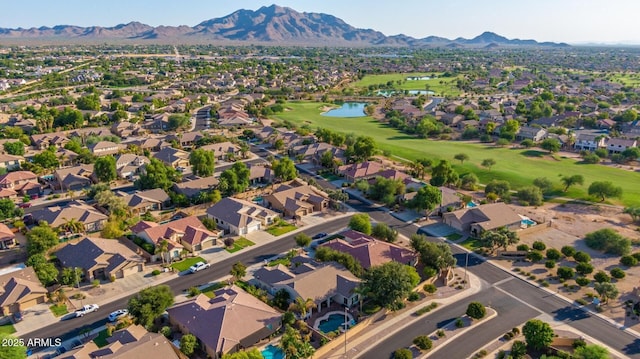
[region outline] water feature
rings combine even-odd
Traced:
[[[475,202],[471,201],[467,203],[467,207],[470,208],[477,207],[477,204]]]
[[[332,109],[322,114],[323,116],[332,117],[341,117],[345,118],[362,117],[366,116],[364,110],[368,103],[345,102],[340,108]]]
[[[344,313],[334,312],[316,321],[316,328],[324,333],[329,333],[344,327],[345,321],[345,317]],[[355,322],[350,314],[347,314],[347,326],[351,326],[355,324]]]
[[[261,351],[262,356],[266,359],[284,359],[285,355],[283,351],[279,348],[272,345],[268,345],[266,348]]]
[[[528,227],[533,226],[537,224],[536,222],[528,218],[525,218],[521,220],[521,224],[526,226]]]
[[[436,94],[432,91],[422,90],[394,91],[396,90],[380,90],[375,93],[375,95],[379,96],[388,97],[397,94],[397,93],[404,94],[405,92],[409,95],[432,95]]]

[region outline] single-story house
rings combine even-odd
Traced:
[[[229,197],[227,197],[208,208],[206,212],[208,217],[214,219],[218,227],[223,229],[228,233],[239,235],[244,235],[259,230],[263,229],[274,223],[279,216],[276,212],[273,211],[248,201]]]
[[[88,146],[89,150],[93,153],[93,155],[98,157],[102,156],[113,155],[117,154],[120,151],[126,149],[126,145],[116,143],[109,141],[100,141],[96,143]]]
[[[8,227],[3,223],[0,223],[0,249],[7,249],[12,247],[16,245],[16,237],[14,232]]]
[[[176,193],[184,195],[188,198],[193,198],[197,196],[202,192],[208,192],[214,189],[218,184],[219,180],[213,176],[205,177],[188,180],[185,178],[183,182],[179,183],[174,183],[172,188]]]
[[[354,182],[363,179],[367,180],[374,177],[383,170],[383,166],[377,162],[367,161],[362,163],[358,163],[340,166],[338,169],[338,173],[343,176],[344,176],[347,181]]]
[[[210,298],[202,294],[167,309],[171,324],[175,326],[184,334],[192,334],[197,338],[200,345],[210,358],[219,359],[225,354],[232,353],[248,348],[256,344],[275,333],[280,328],[282,314],[240,288],[232,284],[232,286],[215,291],[215,296]]]
[[[134,214],[146,213],[146,212],[154,210],[162,210],[170,206],[171,199],[167,193],[161,188],[152,189],[143,191],[136,191],[135,193],[123,196],[124,202]]]
[[[483,232],[497,229],[503,227],[513,230],[521,228],[521,224],[522,218],[505,203],[500,202],[498,203],[481,205],[476,207],[466,208],[443,214],[443,222],[455,229],[461,232],[468,232],[473,236],[478,236]]]
[[[63,268],[81,268],[83,271],[83,277],[88,281],[95,279],[110,279],[112,276],[116,278],[123,278],[131,274],[140,272],[144,270],[144,259],[118,240],[88,237],[86,237],[74,244],[70,243],[60,249],[56,253],[56,257]]]
[[[6,316],[23,311],[37,304],[45,303],[48,300],[46,296],[48,292],[40,282],[32,266],[26,268],[0,275],[0,314]]]
[[[29,195],[40,194],[42,191],[42,187],[38,181],[38,177],[33,172],[27,171],[13,171],[0,176],[0,188],[13,190],[14,191],[21,195]]]
[[[269,195],[263,197],[263,201],[271,208],[282,213],[286,217],[300,218],[313,213],[325,211],[328,207],[329,203],[329,198],[327,194],[305,183],[296,181],[293,181],[289,184],[282,184]]]
[[[93,164],[84,164],[68,168],[58,169],[53,173],[60,189],[64,191],[72,190],[75,191],[91,186],[93,183]]]
[[[239,146],[231,142],[223,142],[206,145],[199,148],[208,151],[212,151],[216,160],[222,161],[237,158],[241,155],[241,151]]]
[[[180,150],[169,147],[165,147],[159,151],[154,154],[153,157],[161,161],[165,164],[174,168],[182,167],[186,168],[190,166],[189,157],[189,153],[185,151]]]
[[[36,223],[43,221],[47,222],[53,228],[57,228],[66,223],[71,219],[75,219],[83,223],[86,232],[93,232],[102,230],[109,217],[81,201],[74,201],[65,206],[58,206],[54,205],[37,210],[31,213],[31,220]]]
[[[164,255],[170,260],[180,258],[180,253],[183,248],[193,252],[209,248],[216,244],[216,240],[220,237],[222,231],[209,231],[196,216],[188,216],[168,223],[160,224],[153,222],[142,221],[131,227],[132,232],[137,236],[150,243],[156,245],[164,240],[169,244],[168,253]]]

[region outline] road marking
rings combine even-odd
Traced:
[[[494,288],[513,298],[519,302],[520,302],[534,310],[542,314],[546,314],[546,312],[542,311],[539,309],[528,303],[524,301],[512,294],[501,288],[494,286]]]
[[[510,276],[512,277],[506,278],[504,279],[492,284],[493,287],[498,286],[505,283],[510,281],[514,279],[516,277]]]

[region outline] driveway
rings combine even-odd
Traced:
[[[442,223],[434,223],[422,227],[417,231],[420,233],[424,233],[429,236],[436,237],[445,237],[452,234],[457,232],[455,229],[446,224]]]

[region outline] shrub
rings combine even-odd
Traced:
[[[396,359],[411,359],[413,358],[413,354],[412,353],[409,349],[403,348],[399,349],[397,349],[394,353],[393,358]]]
[[[444,330],[440,329],[436,331],[436,335],[438,338],[442,338],[445,337],[446,334]]]
[[[561,252],[554,248],[551,248],[546,251],[546,255],[548,259],[556,261],[560,259],[561,257]]]
[[[626,273],[620,268],[616,267],[616,268],[611,269],[610,273],[613,278],[619,279],[623,279],[626,275]]]
[[[584,277],[579,277],[575,279],[575,280],[577,284],[583,287],[588,285],[590,282],[590,280],[588,278]]]
[[[594,275],[594,279],[599,283],[608,283],[610,282],[610,278],[605,271],[599,271]]]
[[[435,293],[437,291],[437,287],[433,284],[426,284],[423,286],[423,290],[428,293],[431,294]]]
[[[516,247],[516,249],[519,251],[527,251],[529,250],[529,246],[526,244],[521,244]]]
[[[455,326],[458,328],[460,328],[464,327],[464,322],[461,318],[457,318],[455,322]]]
[[[481,303],[477,302],[471,302],[468,306],[466,312],[466,314],[470,317],[474,319],[479,319],[483,318],[486,314],[486,310],[485,306]]]
[[[605,253],[619,255],[627,255],[631,249],[631,240],[622,236],[611,228],[604,228],[587,234],[585,237],[585,243],[591,248],[598,250],[604,251]]]
[[[591,260],[591,258],[589,254],[585,252],[579,251],[573,255],[573,257],[577,262],[582,263],[589,263]]]
[[[230,237],[223,239],[223,243],[224,243],[226,247],[232,247],[235,242],[236,241],[232,238]]]
[[[95,288],[99,287],[100,285],[100,280],[96,279],[95,278],[92,282],[92,287]]]
[[[419,293],[415,292],[411,292],[408,297],[408,300],[412,302],[420,299],[420,297]]]
[[[637,252],[630,255],[633,256],[636,260],[640,261],[640,252]]]
[[[557,274],[560,278],[565,280],[573,278],[574,274],[574,270],[572,268],[563,266],[557,269]]]
[[[423,271],[424,277],[428,279],[429,278],[431,278],[437,275],[438,273],[438,272],[435,268],[428,266],[426,266]]]
[[[620,263],[625,266],[630,267],[634,266],[638,264],[638,260],[633,256],[624,256],[620,258]]]
[[[582,339],[575,339],[573,343],[572,344],[573,349],[586,346],[586,341]]]
[[[191,297],[197,296],[197,295],[201,293],[200,289],[197,287],[193,286],[188,289],[188,296]]]
[[[432,340],[427,336],[423,335],[415,338],[414,337],[413,344],[416,345],[419,349],[423,350],[427,350],[431,349],[433,345]]]
[[[546,249],[546,245],[543,242],[539,241],[535,241],[532,246],[533,248],[533,249],[537,250],[542,251]]]
[[[574,301],[580,305],[587,305],[588,303],[587,301],[581,298],[577,299]]]
[[[513,327],[515,328],[512,328],[511,332],[515,335],[516,335],[516,336],[520,334],[520,329],[517,327]]]
[[[116,276],[112,274],[111,276],[110,274],[110,282],[112,282],[112,283],[116,281]]]
[[[534,263],[537,262],[538,262],[543,259],[543,257],[542,253],[536,250],[529,252],[526,257],[529,260]]]
[[[503,350],[501,350],[497,353],[496,358],[497,359],[502,359],[506,358],[506,352]]]
[[[580,262],[582,263],[578,263],[575,269],[576,269],[576,272],[584,276],[593,272],[594,268],[591,264]]]
[[[170,338],[170,337],[172,333],[171,327],[167,326],[163,326],[160,330],[160,333],[166,337],[166,338]]]
[[[549,269],[551,269],[555,267],[556,263],[555,261],[550,259],[545,262],[545,267]]]
[[[157,275],[161,274],[161,271],[157,269],[154,270],[150,273],[154,276],[158,276]]]
[[[573,247],[569,246],[564,246],[561,248],[561,252],[564,256],[568,257],[572,257],[575,255],[576,251]]]

